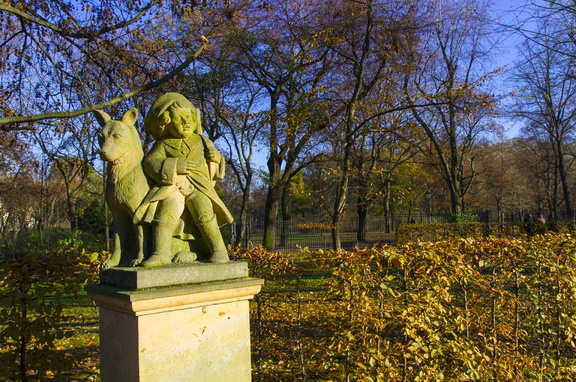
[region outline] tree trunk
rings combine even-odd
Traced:
[[[349,165],[348,167],[349,159],[348,151],[347,149],[343,160],[344,164],[342,168],[342,176],[340,184],[335,200],[332,218],[332,229],[331,227],[332,234],[332,247],[335,251],[341,249],[341,245],[339,227],[342,213],[344,210],[348,193],[349,173]]]
[[[332,244],[334,250],[339,250],[341,247],[339,227],[341,216],[344,211],[349,190],[350,172],[350,165],[352,154],[352,150],[355,143],[356,133],[355,129],[356,111],[364,84],[365,68],[367,59],[371,51],[370,44],[372,36],[373,20],[373,14],[372,1],[365,2],[367,22],[365,33],[363,37],[363,42],[360,60],[355,63],[355,77],[354,90],[347,106],[345,142],[344,151],[341,164],[341,178],[338,185],[333,211],[332,220]]]
[[[281,204],[282,214],[282,222],[280,242],[280,247],[285,248],[288,244],[288,240],[291,217],[289,205],[290,187],[285,187],[282,193],[282,200]]]
[[[573,221],[574,219],[574,214],[572,206],[570,194],[571,194],[565,162],[563,150],[560,142],[557,143],[558,163],[558,170],[561,182],[562,189],[568,217],[568,220]]]
[[[250,200],[250,193],[252,176],[252,172],[249,167],[246,177],[246,181],[243,193],[239,216],[239,222],[240,230],[237,235],[235,244],[238,245],[238,244],[247,243],[247,235],[248,213],[248,207]]]
[[[269,122],[270,126],[269,137],[269,157],[267,161],[268,173],[268,187],[267,198],[265,208],[264,230],[263,237],[263,245],[267,250],[271,251],[275,249],[276,224],[282,195],[282,189],[279,185],[281,166],[283,159],[278,152],[277,119],[277,108],[281,87],[277,85],[270,94],[270,115]]]
[[[357,242],[367,242],[366,234],[367,232],[367,224],[368,206],[366,200],[364,196],[359,195],[357,199],[358,204],[357,205],[358,226],[357,229]]]
[[[281,199],[281,192],[278,186],[269,186],[265,209],[264,228],[263,241],[263,245],[267,250],[271,251],[275,250],[276,246],[275,240],[276,238],[276,228]]]
[[[459,178],[453,177],[450,181],[449,188],[450,192],[451,206],[451,213],[453,218],[456,218],[464,212],[463,207],[463,198],[460,193]]]
[[[339,227],[338,226],[340,218],[338,217],[333,217],[332,220],[331,236],[332,238],[332,249],[337,250],[341,249],[341,243]]]
[[[390,233],[392,229],[390,207],[390,203],[391,197],[390,193],[391,189],[391,185],[389,179],[386,179],[386,182],[384,187],[385,191],[384,206],[385,229],[385,233]]]
[[[76,201],[75,197],[68,192],[67,198],[68,216],[70,223],[70,228],[72,232],[74,232],[78,230],[78,223],[77,208]]]

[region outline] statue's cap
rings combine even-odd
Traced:
[[[181,93],[170,92],[162,95],[152,104],[145,118],[145,125],[146,131],[156,139],[161,139],[159,128],[159,117],[172,105],[177,102],[181,105],[184,105],[194,111],[195,109],[192,103],[188,100]]]

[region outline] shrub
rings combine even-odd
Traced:
[[[27,231],[21,234],[18,239],[17,245],[11,252],[6,255],[10,256],[17,255],[24,256],[30,253],[36,252],[41,253],[56,252],[64,248],[82,248],[87,252],[96,252],[100,250],[104,247],[104,239],[103,235],[96,235],[92,233],[80,230],[76,231],[72,231],[68,229],[51,229],[42,232],[36,231]]]
[[[550,232],[567,234],[571,234],[574,230],[574,224],[567,222],[552,222],[544,224],[540,222],[518,223],[488,223],[466,222],[464,223],[444,223],[422,224],[403,224],[398,227],[396,231],[396,242],[399,244],[406,244],[410,242],[423,241],[428,241],[433,242],[443,240],[448,240],[460,238],[473,238],[478,239],[482,237],[495,236],[502,238],[515,238],[529,236],[540,235]]]
[[[444,223],[422,224],[403,224],[398,227],[396,231],[396,241],[399,245],[414,241],[426,241],[433,242],[441,240],[447,240],[457,238],[480,238],[485,235],[483,223],[471,222],[464,223]]]
[[[63,314],[64,300],[65,296],[77,296],[83,283],[94,281],[98,273],[100,253],[87,253],[70,245],[61,245],[59,249],[34,252],[24,255],[18,254],[0,263],[0,289],[2,293],[2,304],[0,308],[0,347],[10,351],[2,355],[13,358],[3,364],[12,368],[8,372],[12,377],[26,382],[32,372],[41,377],[48,371],[57,373],[67,369],[72,365],[74,360],[55,351],[55,341],[72,335],[71,331],[66,329],[61,325],[68,319]]]
[[[339,354],[342,380],[375,381],[401,380],[424,381],[514,380],[519,381],[544,380],[574,380],[576,375],[576,242],[570,235],[543,235],[528,239],[452,239],[435,243],[419,242],[397,247],[374,248],[334,254],[333,294],[344,304],[340,328],[330,348]]]

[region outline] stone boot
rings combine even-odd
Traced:
[[[229,259],[226,247],[224,243],[220,229],[217,223],[216,216],[215,215],[208,221],[203,223],[199,223],[198,227],[207,246],[210,252],[209,262],[214,263],[225,263],[229,261]]]
[[[150,257],[141,264],[142,266],[147,267],[159,266],[169,264],[172,262],[171,244],[172,239],[173,227],[170,225],[157,221],[152,222],[153,251]]]

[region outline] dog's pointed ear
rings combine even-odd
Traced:
[[[138,110],[135,108],[131,108],[126,112],[122,118],[122,122],[133,126],[138,118]]]
[[[94,110],[93,113],[98,123],[103,127],[111,118],[106,112],[99,110]]]

